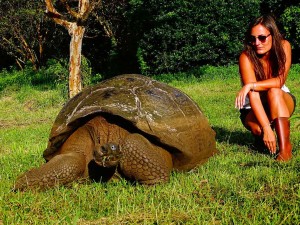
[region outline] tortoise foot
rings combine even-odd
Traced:
[[[85,168],[85,161],[80,155],[72,154],[64,154],[62,155],[58,155],[56,156],[48,162],[42,165],[38,168],[31,169],[20,176],[17,180],[13,189],[15,191],[25,191],[28,189],[37,189],[42,190],[56,186],[60,185],[64,185],[69,183],[79,178],[83,175]]]
[[[172,158],[170,153],[158,146],[154,145],[148,141],[145,137],[139,134],[132,134],[127,137],[123,146],[122,147],[123,156],[120,163],[120,173],[130,180],[143,184],[153,185],[154,184],[168,182],[172,168]]]

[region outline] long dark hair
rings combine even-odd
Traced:
[[[246,32],[246,37],[244,45],[244,50],[252,63],[253,63],[256,77],[257,80],[262,80],[267,79],[267,74],[265,74],[263,68],[262,64],[259,59],[259,55],[255,51],[252,45],[249,41],[251,36],[251,31],[253,27],[260,24],[270,31],[270,33],[272,36],[272,46],[270,50],[270,55],[269,59],[270,63],[270,69],[272,77],[279,77],[282,85],[284,81],[284,76],[286,57],[282,44],[283,37],[279,31],[274,18],[270,15],[265,15],[258,17],[251,22]]]

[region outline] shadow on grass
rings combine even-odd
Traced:
[[[221,143],[224,142],[228,144],[232,144],[243,145],[249,147],[250,143],[251,145],[253,141],[253,138],[250,132],[246,130],[244,131],[234,131],[226,129],[223,127],[219,127],[217,126],[212,128],[216,131],[216,140]]]
[[[263,155],[270,158],[272,160],[268,161],[265,157],[260,158],[262,159],[258,161],[257,157],[251,161],[251,160],[244,163],[239,164],[240,167],[252,167],[259,166],[270,167],[274,168],[281,169],[285,168],[286,169],[290,168],[296,171],[300,171],[300,158],[297,151],[297,144],[294,145],[293,154],[293,159],[287,163],[279,162],[275,160],[276,155],[272,155],[265,149],[264,151],[253,148],[253,144],[254,140],[250,132],[245,129],[243,130],[230,130],[223,127],[216,126],[212,128],[216,131],[216,142],[232,145],[237,145],[241,147],[246,147],[250,153],[256,154]]]
[[[234,131],[226,129],[223,127],[213,127],[213,128],[216,132],[216,141],[220,143],[223,143],[231,145],[237,145],[241,147],[245,147],[250,152],[254,154],[259,154],[267,156],[271,158],[275,158],[275,155],[270,155],[269,151],[266,149],[259,149],[254,147],[253,142],[254,144],[254,139],[250,132],[245,129],[244,131]],[[259,162],[256,158],[253,162],[241,163],[240,162],[239,166],[244,167],[262,166],[266,166],[269,167],[271,163],[263,161]]]

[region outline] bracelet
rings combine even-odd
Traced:
[[[271,127],[271,124],[268,124],[263,126],[261,128],[263,131],[265,127]]]
[[[257,86],[255,82],[253,82],[252,85],[252,89],[251,90],[252,92],[255,91],[256,86]]]

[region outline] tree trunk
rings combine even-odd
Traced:
[[[56,23],[61,25],[65,27],[68,31],[71,37],[70,46],[69,71],[69,97],[71,98],[77,94],[82,90],[81,73],[81,56],[82,44],[85,28],[82,24],[84,24],[83,22],[87,20],[89,14],[94,8],[95,4],[90,4],[89,0],[78,0],[78,12],[74,11],[69,5],[69,1],[65,0],[60,0],[60,3],[65,6],[65,8],[69,14],[72,18],[72,22],[68,20],[55,9],[52,2],[54,0],[45,0],[46,6],[46,12]]]
[[[81,73],[81,59],[82,43],[85,30],[86,29],[82,26],[77,25],[76,23],[72,23],[70,27],[69,28],[69,33],[71,37],[70,45],[70,49],[69,70],[69,97],[71,98],[73,97],[82,90]]]

